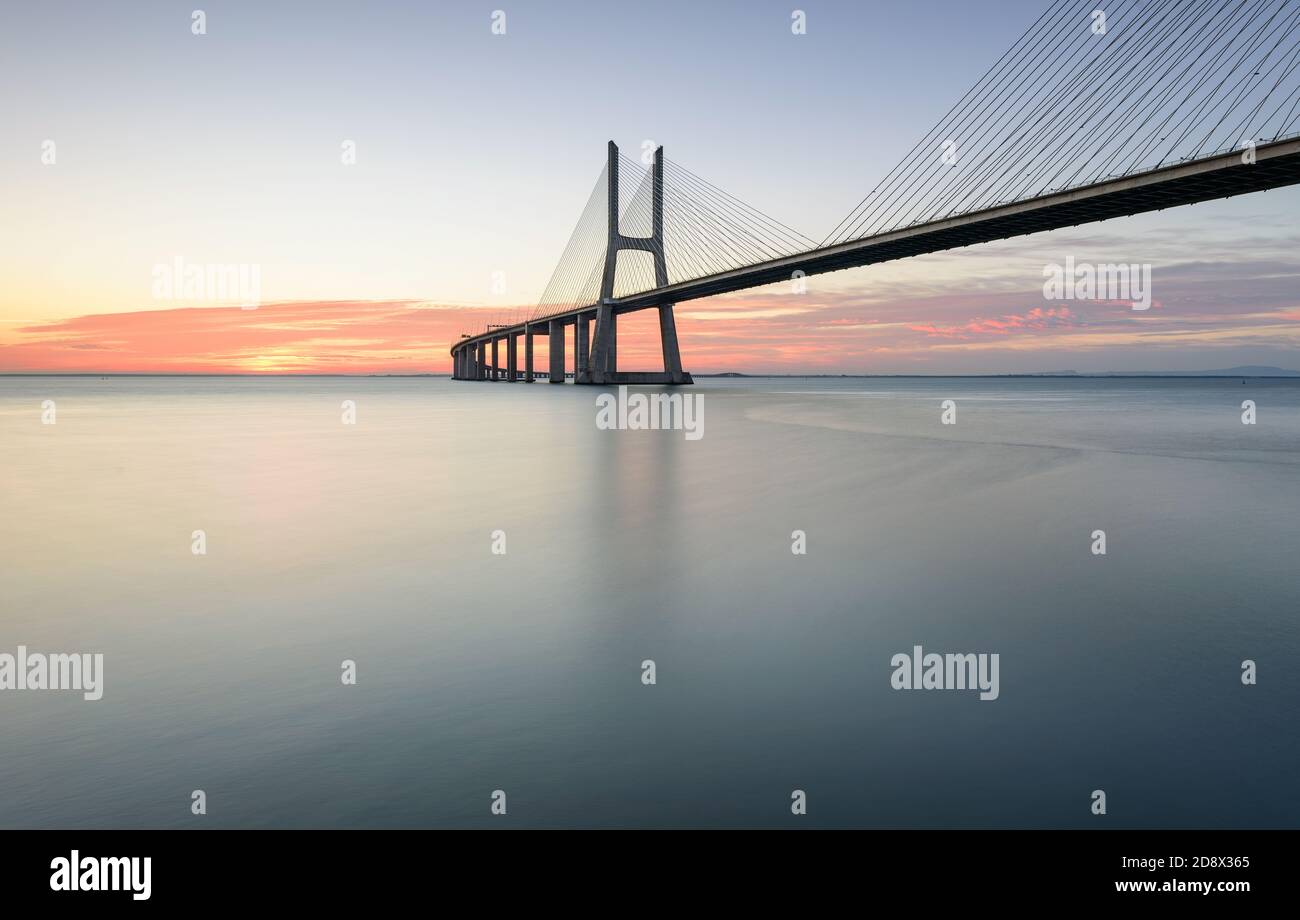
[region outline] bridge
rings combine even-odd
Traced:
[[[565,338],[573,337],[573,380],[580,384],[690,384],[691,376],[683,370],[674,314],[677,303],[819,274],[1300,183],[1300,0],[1113,0],[1104,14],[1093,1],[1057,0],[825,239],[816,242],[666,158],[659,146],[648,164],[631,161],[610,141],[606,163],[540,303],[531,314],[466,335],[452,347],[453,377],[459,380],[566,381]],[[663,370],[619,370],[617,317],[647,309],[657,310]],[[544,336],[549,351],[546,371],[533,367],[536,337]]]

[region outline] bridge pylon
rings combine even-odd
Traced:
[[[581,368],[575,366],[575,383],[602,385],[614,383],[640,383],[689,384],[694,382],[689,374],[682,371],[672,303],[658,304],[664,372],[618,372],[617,367],[617,314],[613,303],[618,253],[623,250],[648,251],[653,259],[656,288],[665,287],[669,284],[663,234],[663,146],[655,150],[652,171],[651,235],[647,237],[626,236],[620,229],[619,170],[619,149],[611,139],[607,148],[607,244],[599,302],[597,306],[589,355]]]

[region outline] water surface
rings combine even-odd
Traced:
[[[87,703],[78,693],[0,692],[0,827],[699,826],[1300,826],[1299,650],[1300,382],[1287,380],[823,379],[701,380],[705,437],[690,442],[678,431],[598,431],[591,388],[468,383],[429,378],[0,378],[0,648],[104,653],[105,698]],[[891,656],[919,644],[928,651],[999,653],[1000,699],[982,703],[974,693],[891,690]],[[790,815],[791,790],[807,790],[809,815]],[[1090,815],[1092,789],[1107,791],[1108,816]],[[207,791],[208,815],[189,814],[193,789]],[[1241,661],[1257,662],[1259,685],[1241,685]],[[507,791],[508,815],[488,814],[495,789]],[[1258,425],[1241,424],[1241,400],[1257,401]],[[358,685],[340,683],[342,660],[357,661]],[[957,425],[940,424],[942,400],[956,400]],[[1107,531],[1107,555],[1089,552],[1094,529]],[[792,531],[807,532],[807,555],[791,554]],[[57,424],[41,425],[42,401],[55,400]],[[657,685],[640,682],[644,659],[656,661]],[[343,400],[356,402],[356,425],[342,424]],[[193,555],[191,533],[202,529],[208,554]],[[505,531],[506,555],[490,552],[496,530]]]

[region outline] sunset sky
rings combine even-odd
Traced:
[[[614,139],[634,155],[648,139],[664,145],[673,159],[817,240],[824,236],[1041,12],[1046,0],[927,4],[806,3],[808,34],[791,35],[789,2],[655,3],[611,9],[605,3],[410,3],[381,18],[357,3],[206,3],[207,35],[191,34],[191,3],[42,3],[7,7],[0,35],[3,140],[0,146],[0,372],[155,372],[444,373],[451,367],[447,349],[460,333],[534,308]],[[678,306],[684,362],[690,371],[936,373],[1199,369],[1258,363],[1300,368],[1300,192],[1291,188],[808,279],[806,294],[781,285]],[[1069,255],[1080,261],[1150,263],[1154,305],[1143,313],[1124,303],[1045,300],[1042,268]],[[181,257],[186,263],[256,265],[262,281],[258,309],[240,309],[237,301],[155,296],[155,268]],[[620,326],[620,363],[629,370],[656,366],[652,313]],[[507,35],[490,33],[492,10],[507,12]],[[355,143],[356,165],[340,162],[345,141]],[[930,28],[939,6],[946,28]]]

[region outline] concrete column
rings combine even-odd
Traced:
[[[668,284],[665,252],[663,244],[663,170],[664,150],[660,145],[655,151],[652,172],[652,224],[651,239],[653,243],[652,253],[655,268],[656,286],[662,287]]]
[[[608,373],[613,373],[617,371],[617,320],[614,312],[611,308],[609,315],[609,333],[607,342],[606,353],[605,371]]]
[[[553,384],[561,384],[565,383],[564,331],[563,324],[558,320],[551,320],[549,326],[549,369],[550,373],[549,382]]]
[[[579,314],[575,321],[574,328],[575,371],[575,382],[586,380],[589,372],[589,326],[587,316]]]
[[[612,305],[606,300],[602,300],[597,307],[589,358],[589,382],[599,385],[605,383],[604,374],[608,345],[610,320],[612,316]]]
[[[530,383],[534,381],[533,342],[533,329],[531,324],[525,324],[525,330],[524,334],[525,340],[525,382]]]
[[[453,354],[453,379],[460,380],[463,376],[463,367],[464,349],[458,349]]]
[[[620,238],[619,217],[620,213],[619,200],[619,155],[617,146],[610,140],[607,146],[607,244],[600,296],[602,302],[613,297],[617,260]]]
[[[489,379],[494,381],[499,379],[498,374],[499,361],[498,348],[499,341],[496,337],[491,340],[491,364],[489,372]]]
[[[658,307],[664,368],[672,383],[681,383],[683,379],[679,347],[675,326],[674,309],[674,304],[665,304]]]
[[[517,334],[512,333],[507,336],[507,382],[515,382],[518,380],[517,363]]]
[[[486,342],[480,341],[477,345],[477,368],[475,376],[479,381],[487,379]]]

